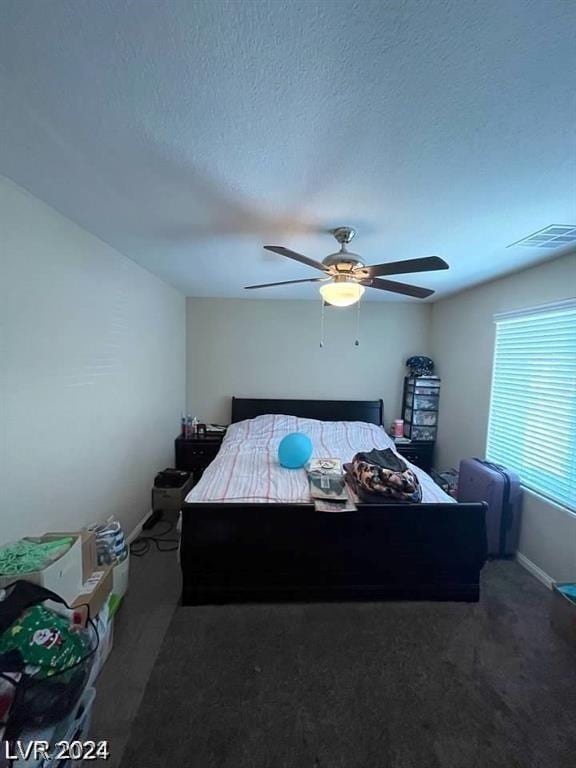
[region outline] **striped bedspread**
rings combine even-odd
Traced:
[[[326,422],[283,415],[263,415],[230,425],[218,454],[205,471],[200,481],[186,497],[186,502],[241,502],[256,503],[276,502],[297,503],[310,501],[307,477],[304,469],[292,470],[281,467],[278,462],[278,446],[281,439],[290,432],[303,432],[309,436],[313,444],[313,457],[339,457],[344,463],[351,460],[357,452],[394,447],[394,443],[381,427],[361,422]],[[407,462],[417,475],[422,486],[424,503],[455,501],[442,491],[424,471]]]

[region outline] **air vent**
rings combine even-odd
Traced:
[[[511,244],[506,247],[519,246],[546,248],[562,248],[576,243],[576,225],[550,225],[530,235]]]

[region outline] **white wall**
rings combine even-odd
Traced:
[[[436,464],[441,467],[457,466],[461,457],[484,456],[487,432],[495,326],[492,319],[495,313],[572,297],[576,295],[576,255],[570,255],[469,290],[433,304],[432,313],[431,351],[442,381],[441,405]],[[527,492],[525,504],[520,546],[520,552],[553,578],[559,580],[576,578],[576,515]]]
[[[149,509],[150,490],[155,472],[173,463],[173,443],[184,402],[185,360],[185,300],[179,293],[5,179],[0,179],[0,542],[52,530],[70,530],[115,514],[129,532]]]
[[[199,299],[187,299],[187,408],[202,420],[224,423],[229,421],[231,396],[357,399],[384,399],[386,424],[400,414],[402,380],[407,356],[428,353],[428,336],[431,306],[414,303],[366,303],[362,305],[360,346],[355,348],[356,309],[329,309],[325,310],[325,347],[320,349],[320,301]]]

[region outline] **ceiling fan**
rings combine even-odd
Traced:
[[[265,249],[307,265],[324,273],[325,277],[319,277],[248,286],[244,288],[250,290],[299,283],[320,282],[324,283],[319,290],[325,302],[337,306],[349,306],[359,301],[365,290],[365,286],[422,299],[433,295],[433,290],[394,281],[379,279],[383,276],[448,269],[449,265],[439,257],[433,256],[393,262],[369,266],[365,266],[359,256],[347,250],[346,246],[354,237],[356,233],[352,227],[339,227],[330,231],[341,246],[339,251],[329,255],[320,262],[281,246],[265,245]]]

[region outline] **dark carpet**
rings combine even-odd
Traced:
[[[484,568],[482,598],[479,604],[413,603],[286,605],[179,608],[173,618],[136,719],[122,765],[143,768],[174,766],[206,768],[565,768],[576,767],[576,651],[550,630],[548,614],[549,592],[513,562],[497,562]]]

